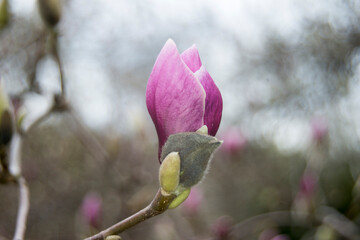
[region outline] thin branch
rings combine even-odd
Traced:
[[[176,195],[169,195],[163,196],[160,189],[155,196],[153,200],[147,207],[143,209],[131,216],[125,219],[106,229],[95,235],[85,239],[86,240],[105,240],[107,236],[118,234],[136,225],[137,224],[157,215],[161,214],[167,210],[171,202],[175,199]]]
[[[102,145],[93,133],[87,128],[79,117],[71,107],[72,106],[69,106],[69,110],[68,112],[71,116],[73,118],[74,122],[76,125],[76,132],[78,136],[79,134],[79,139],[85,148],[87,148],[89,152],[95,159],[99,159],[104,160],[109,159],[109,155]]]
[[[13,240],[20,240],[24,239],[24,234],[25,234],[27,218],[29,210],[29,192],[28,187],[26,181],[23,177],[20,177],[17,182],[19,186],[19,206],[16,224],[15,234]]]
[[[64,97],[65,95],[65,84],[63,66],[59,55],[58,46],[58,34],[55,30],[51,30],[51,36],[52,53],[58,66],[60,77],[61,96]]]

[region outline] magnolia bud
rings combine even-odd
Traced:
[[[198,133],[188,132],[186,133],[181,133],[170,135],[162,150],[161,160],[164,160],[166,156],[172,152],[178,152],[181,160],[180,163],[180,176],[179,187],[183,189],[189,188],[201,181],[208,167],[209,163],[214,151],[219,148],[222,142],[215,138],[208,135],[200,134]]]
[[[189,195],[191,191],[191,189],[189,188],[184,190],[171,202],[171,203],[168,208],[171,209],[175,208],[185,201]]]
[[[40,14],[43,20],[47,25],[51,27],[55,27],[59,21],[61,17],[61,5],[60,0],[38,0],[38,2]]]
[[[12,117],[10,112],[7,108],[1,115],[0,126],[0,145],[7,145],[10,141],[12,137],[13,133],[12,122]]]
[[[120,236],[116,235],[109,235],[111,236],[107,236],[105,240],[121,240],[122,238]]]
[[[168,194],[172,193],[175,191],[179,184],[180,166],[180,157],[178,152],[172,152],[166,156],[162,163],[160,167],[159,174],[159,179],[161,188]]]
[[[0,145],[7,145],[10,141],[13,134],[13,125],[12,114],[10,110],[9,100],[8,99],[7,95],[4,90],[2,83],[0,83]]]
[[[196,133],[208,135],[208,127],[205,125],[204,125],[196,131]]]

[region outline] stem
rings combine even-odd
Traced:
[[[62,63],[59,56],[58,45],[58,34],[55,30],[51,30],[51,42],[52,52],[56,62],[58,66],[60,78],[61,93],[61,97],[64,97],[65,95],[65,84],[64,79],[63,68]]]
[[[16,224],[15,234],[13,240],[20,240],[24,239],[24,234],[25,234],[27,218],[29,210],[29,192],[28,187],[26,181],[23,177],[20,177],[17,182],[18,182],[19,188],[19,207]]]
[[[157,215],[161,214],[167,210],[170,204],[176,197],[176,195],[168,195],[166,196],[162,195],[160,188],[151,203],[146,207],[138,212],[127,218],[123,220],[104,230],[97,234],[83,240],[105,240],[107,236],[118,234],[136,225],[137,224]]]

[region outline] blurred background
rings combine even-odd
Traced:
[[[256,239],[260,240],[313,239],[321,240],[360,239],[360,151],[360,2],[356,0],[299,1],[293,0],[189,1],[141,0],[63,0],[61,19],[56,27],[57,52],[63,67],[66,99],[73,111],[54,112],[25,136],[22,151],[22,168],[29,185],[31,205],[25,239],[80,239],[107,227],[141,209],[151,201],[158,188],[157,136],[145,104],[146,83],[157,56],[167,39],[172,37],[181,53],[195,42],[203,63],[221,91],[224,103],[223,119],[217,136],[225,142],[215,155],[209,173],[203,182],[194,188],[188,200],[181,206],[138,225],[122,234],[123,239]],[[26,114],[25,123],[40,116],[52,103],[53,96],[61,91],[60,76],[56,58],[51,53],[51,33],[39,14],[37,0],[1,0],[0,21],[0,75],[7,94],[17,102],[12,103]],[[18,190],[15,184],[0,185],[0,239],[12,239],[18,203],[17,198]]]

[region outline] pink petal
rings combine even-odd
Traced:
[[[195,44],[193,45],[182,53],[181,56],[181,57],[184,62],[191,70],[194,73],[199,70],[202,65],[200,58],[199,53],[197,49]]]
[[[206,93],[205,106],[204,124],[207,125],[208,129],[209,135],[215,136],[219,127],[222,115],[222,108],[223,106],[221,93],[215,84],[213,80],[209,74],[206,70],[204,66],[203,66],[194,74],[199,80],[203,87]]]
[[[203,121],[205,108],[205,92],[199,81],[182,60],[174,42],[170,39],[166,43],[162,49],[156,61],[147,84],[146,97],[146,102],[148,110],[151,116],[156,128],[159,140],[159,156],[162,148],[169,135],[181,132],[190,132],[195,131],[203,125]]]

